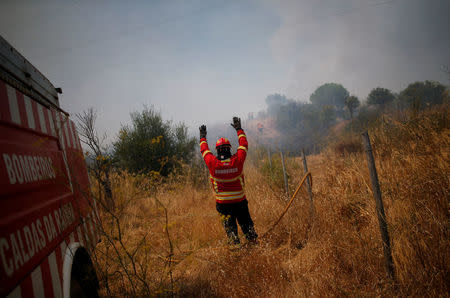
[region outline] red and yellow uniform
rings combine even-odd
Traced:
[[[247,153],[248,148],[248,144],[245,133],[241,128],[237,132],[239,142],[239,146],[236,153],[228,159],[220,160],[209,150],[208,144],[206,138],[200,138],[200,147],[201,153],[210,172],[210,178],[215,194],[217,203],[220,204],[237,203],[245,200],[246,198],[244,191],[244,181],[243,168]]]

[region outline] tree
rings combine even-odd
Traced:
[[[149,107],[144,107],[143,111],[131,113],[132,124],[122,126],[117,140],[114,144],[114,155],[118,159],[121,166],[135,173],[141,173],[156,172],[164,176],[168,175],[181,162],[187,162],[192,158],[196,142],[194,138],[188,136],[187,127],[183,124],[174,125],[169,121],[163,121],[160,113]]]
[[[302,117],[301,112],[301,105],[296,102],[292,101],[288,103],[280,106],[277,112],[274,116],[275,116],[275,120],[276,126],[278,130],[283,131],[295,130]]]
[[[106,133],[100,138],[95,128],[95,124],[97,116],[97,112],[92,107],[87,110],[83,111],[83,113],[77,114],[79,133],[81,142],[87,145],[91,152],[88,152],[88,157],[91,165],[89,167],[93,174],[104,190],[106,205],[110,211],[114,209],[114,207],[110,178],[110,173],[112,165],[112,159],[104,143],[106,139]]]
[[[384,108],[387,104],[391,103],[395,98],[394,94],[388,89],[377,87],[370,92],[367,99],[367,103],[368,105],[377,106],[380,108]]]
[[[360,102],[358,98],[355,96],[354,95],[347,97],[347,99],[345,101],[346,107],[348,108],[351,118],[352,120],[353,118],[353,113],[357,107],[358,108],[360,106]]]
[[[411,107],[416,110],[420,110],[432,105],[441,104],[444,102],[446,87],[438,82],[428,81],[423,82],[416,82],[411,84],[401,92],[399,97],[399,101],[402,106],[406,106]]]
[[[327,106],[323,106],[319,114],[319,119],[321,123],[322,127],[322,128],[326,129],[328,128],[335,123],[336,119],[336,114],[335,107],[330,105],[325,105]]]
[[[278,93],[274,94],[271,94],[266,97],[266,103],[268,107],[268,114],[272,116],[278,113],[281,107],[293,101],[288,99],[287,99],[285,95],[277,94]]]
[[[345,99],[349,96],[349,92],[340,84],[332,83],[327,83],[322,85],[315,90],[313,94],[311,94],[310,99],[311,103],[322,106],[328,105],[333,106],[339,109],[345,108]]]

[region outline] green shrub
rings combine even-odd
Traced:
[[[188,136],[187,127],[182,123],[175,126],[172,122],[163,120],[160,113],[156,111],[151,107],[144,107],[143,112],[135,112],[131,113],[132,125],[123,125],[119,133],[118,139],[114,144],[114,153],[119,165],[133,173],[145,173],[153,171],[158,172],[165,177],[176,167],[192,159],[196,142],[194,138]]]

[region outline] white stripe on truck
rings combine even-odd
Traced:
[[[62,297],[62,288],[60,280],[59,272],[55,254],[55,250],[48,256],[50,270],[52,282],[54,297]]]
[[[73,144],[73,148],[75,148],[76,150],[77,146],[78,148],[73,127],[73,123],[70,119],[68,124],[69,128],[69,132],[70,132]]]
[[[85,246],[83,238],[83,235],[81,231],[80,227],[79,225],[76,229],[78,237],[78,242],[80,242],[81,246],[85,247],[83,246]]]
[[[60,113],[58,112],[56,112],[56,126],[57,134],[60,140],[61,145],[64,152],[65,152],[66,146],[66,145],[63,132],[62,129],[62,117]]]
[[[44,114],[43,107],[41,104],[37,103],[37,107],[38,111],[40,125],[42,132],[47,133],[48,133],[46,123]]]
[[[49,121],[51,132],[52,135],[55,136],[56,136],[54,122],[53,118],[52,111],[51,109],[47,109]]]
[[[66,253],[67,244],[66,243],[64,239],[60,245],[60,248],[61,252],[62,260],[64,260],[64,257]]]
[[[82,231],[84,228],[84,234],[86,242],[85,248],[91,249],[91,245],[92,245],[91,241],[92,239],[89,234],[89,230],[87,228],[87,223],[88,217],[85,217],[83,221],[83,227]],[[86,215],[89,216],[89,215],[90,214]]]
[[[21,289],[20,285],[18,286],[11,292],[5,297],[7,298],[21,298],[22,296]]]
[[[64,122],[63,123],[63,127],[65,135],[66,141],[67,139],[67,145],[69,148],[72,147],[71,141],[68,131],[68,125],[67,121],[68,123],[67,117],[66,119],[63,115],[62,118]]]
[[[17,124],[21,124],[21,120],[20,115],[17,98],[16,91],[15,89],[7,84],[6,85],[8,98],[10,110],[11,118],[12,122],[13,122]]]
[[[39,266],[31,273],[32,285],[34,296],[36,298],[45,298],[44,290],[44,286],[43,282],[42,275],[41,267]]]
[[[34,129],[36,129],[35,121],[33,111],[31,99],[28,96],[24,95],[24,103],[25,105],[29,128]]]

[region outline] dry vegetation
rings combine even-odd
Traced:
[[[225,235],[215,208],[215,203],[204,171],[187,167],[163,182],[157,174],[150,176],[134,176],[126,173],[114,174],[112,184],[117,209],[112,213],[102,211],[102,223],[106,232],[96,250],[97,268],[102,284],[102,294],[109,296],[217,296],[221,297],[312,296],[447,296],[449,291],[450,248],[449,243],[449,140],[449,108],[445,107],[400,120],[385,116],[369,133],[372,139],[391,239],[397,278],[395,283],[389,281],[386,276],[378,224],[365,157],[359,146],[359,135],[347,137],[318,155],[308,157],[309,166],[313,179],[315,218],[311,219],[306,191],[302,190],[289,211],[272,233],[255,247],[231,251],[227,248]],[[266,160],[251,156],[246,165],[246,190],[250,209],[258,232],[261,236],[282,211],[286,202],[282,194],[281,179],[270,179]],[[300,158],[289,157],[288,166],[292,191],[303,176]],[[274,166],[279,162],[274,156]]]

